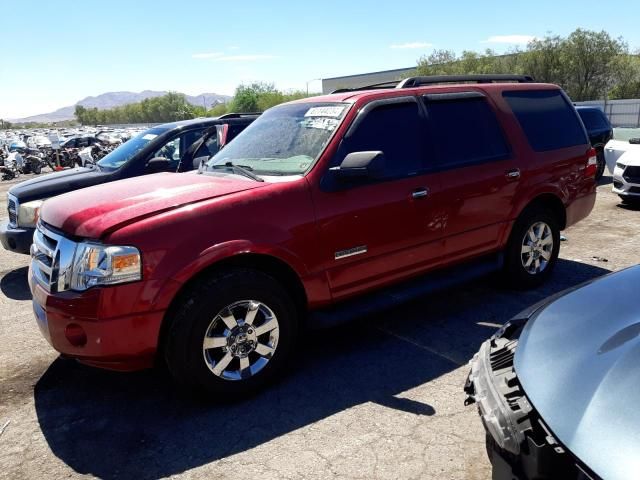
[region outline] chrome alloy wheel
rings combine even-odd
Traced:
[[[538,274],[545,270],[549,263],[553,252],[554,243],[552,231],[548,224],[541,222],[537,222],[530,227],[523,239],[521,251],[521,259],[523,267],[529,274],[534,275]]]
[[[277,318],[273,311],[265,304],[254,300],[242,300],[229,305],[221,310],[214,318],[207,329],[203,342],[203,353],[205,362],[213,374],[225,380],[244,380],[256,374],[264,368],[272,357],[277,347],[279,335],[279,326]]]

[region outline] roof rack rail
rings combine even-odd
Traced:
[[[335,90],[331,92],[332,94],[337,93],[342,93],[356,91],[366,90],[370,89],[387,88],[395,88],[400,81],[401,80],[393,80],[395,81],[390,81],[373,84],[363,86],[359,87],[349,88],[340,88]]]
[[[241,118],[247,116],[254,116],[262,114],[259,112],[248,112],[246,113],[227,113],[222,115],[217,118],[222,119],[226,119]]]
[[[527,75],[499,74],[470,74],[468,75],[444,75],[424,76],[410,77],[403,80],[398,83],[395,88],[411,88],[426,85],[448,83],[487,83],[506,82],[529,83],[534,82],[533,76]]]
[[[507,82],[530,83],[535,81],[533,77],[529,75],[497,74],[471,74],[467,75],[445,75],[423,76],[410,77],[402,80],[397,80],[350,88],[341,88],[333,91],[330,93],[341,93],[382,88],[412,88],[432,84],[455,83],[486,83]]]

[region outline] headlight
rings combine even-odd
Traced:
[[[22,227],[30,227],[35,228],[39,215],[40,209],[44,201],[45,200],[37,200],[18,205],[19,206],[17,224]]]
[[[101,285],[110,285],[141,280],[142,276],[142,269],[140,252],[134,247],[126,246],[109,246],[87,242],[78,244],[74,258],[71,279],[71,289],[79,291],[85,290],[91,287]]]

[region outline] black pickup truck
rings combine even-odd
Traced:
[[[171,172],[185,172],[197,169],[201,161],[206,160],[236,136],[258,117],[258,114],[237,114],[233,113],[214,118],[204,118],[164,124],[153,127],[134,137],[104,157],[94,165],[66,170],[35,178],[15,185],[8,192],[7,202],[9,219],[0,225],[0,242],[4,248],[12,252],[28,254],[41,205],[48,198],[82,188],[146,174],[166,171]]]

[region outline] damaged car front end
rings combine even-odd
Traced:
[[[476,404],[486,431],[486,446],[488,455],[492,465],[492,480],[575,479],[599,479],[558,442],[528,399],[519,381],[514,368],[514,358],[520,335],[527,318],[514,318],[500,329],[496,334],[482,344],[479,351],[470,362],[471,370],[465,385],[466,398],[465,405]]]
[[[467,405],[476,404],[486,432],[487,453],[492,464],[494,480],[600,479],[615,480],[637,478],[640,467],[640,344],[640,308],[637,301],[637,287],[640,282],[640,266],[635,266],[591,281],[555,295],[518,314],[481,345],[480,349],[470,362],[471,369],[465,387]]]

